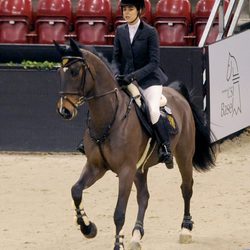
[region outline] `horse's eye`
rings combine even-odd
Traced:
[[[71,69],[71,72],[70,70],[72,77],[74,77],[78,76],[79,72],[79,70],[77,69]]]

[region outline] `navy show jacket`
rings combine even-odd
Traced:
[[[160,56],[159,41],[157,32],[155,28],[140,20],[140,24],[131,44],[130,40],[128,24],[122,24],[117,27],[115,36],[113,52],[113,58],[112,62],[114,71],[114,74],[127,75],[134,79],[138,82],[139,86],[144,89],[150,86],[155,85],[165,85],[167,81],[167,76],[163,72],[160,67]]]

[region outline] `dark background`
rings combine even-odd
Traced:
[[[59,97],[58,93],[59,89],[59,77],[56,70],[45,71],[37,70],[27,70],[16,68],[6,68],[2,67],[0,70],[0,151],[26,151],[61,152],[74,151],[77,145],[81,139],[86,125],[86,107],[82,106],[76,119],[71,121],[64,121],[56,112],[56,104]],[[169,82],[176,80],[182,81],[192,92],[195,102],[200,109],[202,109],[203,97],[203,91],[202,76],[204,60],[203,59],[202,49],[190,47],[166,47],[161,49],[161,63],[164,70],[169,78]],[[54,46],[24,45],[0,45],[0,50],[1,62],[25,60],[43,61],[45,59],[51,61],[59,61],[60,59]],[[112,52],[112,46],[97,47],[97,50],[110,60]]]

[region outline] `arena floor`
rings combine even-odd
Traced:
[[[70,188],[78,178],[86,158],[78,154],[28,154],[0,153],[0,250],[18,250],[22,249],[37,250],[69,250],[73,249],[96,250],[108,250],[113,249],[114,233],[113,215],[117,194],[117,179],[113,173],[109,172],[98,182],[92,187],[85,191],[84,201],[87,214],[94,221],[98,228],[98,233],[95,239],[88,240],[83,237],[73,222],[73,210],[71,204]],[[217,160],[217,166],[211,172],[194,174],[194,192],[191,204],[191,209],[194,222],[193,241],[190,245],[179,245],[178,240],[178,235],[182,218],[183,203],[180,191],[180,175],[176,166],[173,170],[169,170],[160,164],[150,170],[149,175],[149,189],[151,195],[145,221],[145,235],[142,242],[142,250],[250,250],[250,128],[234,140],[227,140],[221,145]],[[137,209],[135,197],[135,189],[133,188],[129,202],[124,230],[126,247],[130,239]]]

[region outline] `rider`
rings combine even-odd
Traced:
[[[121,0],[121,11],[126,23],[117,27],[115,36],[113,54],[113,59],[112,63],[114,67],[114,73],[117,80],[120,85],[127,85],[136,80],[149,108],[150,117],[156,136],[157,140],[160,145],[159,152],[160,161],[166,163],[168,168],[173,168],[173,157],[170,148],[170,142],[168,129],[165,119],[160,114],[160,102],[163,86],[167,81],[167,77],[160,68],[160,54],[158,34],[155,28],[147,24],[140,18],[145,5],[144,0]]]

